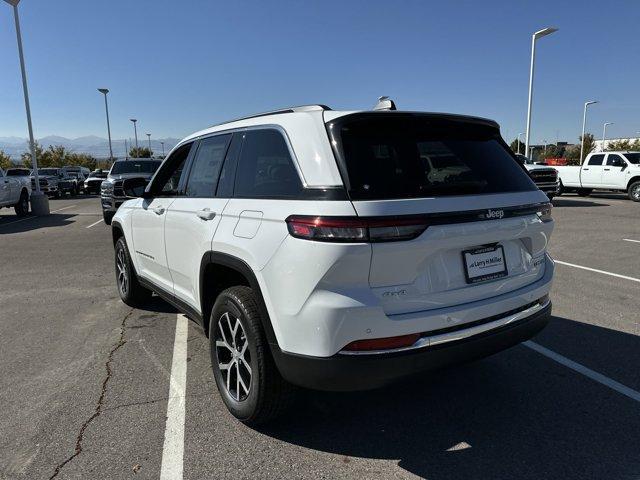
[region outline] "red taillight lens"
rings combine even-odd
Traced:
[[[426,219],[422,217],[378,217],[374,218],[358,217],[332,217],[310,216],[290,216],[286,220],[290,234],[295,237],[309,240],[339,242],[380,242],[406,240],[415,238],[425,231],[428,226]]]
[[[374,351],[395,349],[412,346],[420,337],[419,333],[401,336],[366,340],[360,340],[349,343],[343,350],[346,351]]]

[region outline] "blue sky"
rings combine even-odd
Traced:
[[[600,137],[604,121],[616,122],[607,129],[610,136],[634,136],[640,129],[640,1],[429,1],[291,1],[121,0],[99,1],[75,0],[22,0],[20,10],[36,137],[53,134],[65,136],[106,135],[103,104],[96,87],[109,87],[113,138],[132,137],[131,116],[139,119],[140,132],[150,132],[155,137],[181,136],[229,118],[285,106],[322,102],[336,109],[370,109],[379,95],[391,95],[401,109],[466,113],[497,119],[509,141],[525,128],[531,33],[545,26],[558,26],[559,32],[538,41],[532,135],[532,141],[576,140],[581,128],[582,104],[590,98],[602,101],[590,109],[588,129]],[[0,1],[0,136],[27,136],[11,7]]]

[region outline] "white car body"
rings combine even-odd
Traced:
[[[26,194],[28,199],[30,198],[31,192],[31,182],[29,176],[16,176],[8,175],[4,170],[0,169],[0,208],[5,207],[14,207],[20,201],[21,195]]]
[[[344,346],[365,339],[391,337],[420,333],[420,341],[405,350],[436,351],[443,345],[481,337],[538,315],[550,315],[549,295],[555,264],[546,252],[554,221],[540,216],[540,205],[549,205],[546,195],[532,185],[524,191],[491,194],[432,196],[386,200],[353,200],[331,192],[344,192],[345,186],[329,135],[333,122],[355,113],[332,111],[316,105],[230,122],[195,133],[178,144],[166,158],[170,159],[183,146],[208,136],[232,132],[239,135],[257,129],[276,129],[284,138],[303,188],[324,197],[278,199],[226,197],[196,198],[181,195],[127,200],[113,217],[114,241],[124,234],[136,273],[143,283],[178,306],[207,330],[211,302],[206,299],[212,288],[202,274],[208,262],[219,261],[255,278],[248,283],[261,294],[272,332],[267,332],[276,363],[285,379],[305,386],[333,389],[351,389],[346,379],[326,387],[327,376],[341,376],[337,369],[312,376],[313,366],[300,373],[298,367],[290,367],[284,357],[302,362],[325,359],[367,357],[396,351],[351,353]],[[417,238],[398,242],[352,242],[312,241],[292,236],[286,220],[292,216],[391,218],[424,215],[435,220]],[[468,283],[462,251],[488,245],[502,246],[508,274],[495,280]],[[397,375],[390,372],[361,386],[378,385]],[[465,118],[452,116],[446,119],[460,122]],[[450,222],[438,220],[444,216],[452,218]],[[160,174],[161,166],[148,188]]]
[[[585,190],[589,191],[595,189],[609,190],[629,192],[631,197],[630,187],[640,180],[640,165],[636,159],[640,156],[640,152],[615,151],[615,152],[590,153],[581,166],[554,166],[559,174],[563,190]],[[640,200],[639,196],[636,201]]]

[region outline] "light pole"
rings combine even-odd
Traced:
[[[520,154],[520,146],[521,142],[520,140],[520,136],[525,134],[523,131],[522,133],[518,133],[517,140],[517,153]]]
[[[148,138],[148,147],[150,158],[151,156],[151,135],[150,133],[146,133],[146,134]]]
[[[129,154],[127,145],[127,141],[125,138],[124,142],[125,152],[125,160],[128,160],[128,154]]]
[[[165,156],[164,142],[163,141],[159,142],[161,143],[162,149],[162,155],[164,159]]]
[[[597,101],[588,101],[584,103],[583,122],[582,131],[581,142],[580,161],[580,165],[582,165],[584,158],[583,154],[584,152],[584,141],[586,122],[587,106],[594,104],[599,102]]]
[[[18,48],[21,70],[24,97],[28,127],[30,148],[35,185],[35,192],[30,196],[32,212],[37,215],[46,215],[50,213],[48,197],[40,191],[37,161],[35,147],[32,124],[26,74],[19,18],[18,8],[19,0],[6,0],[4,1],[13,7]]]
[[[535,59],[535,48],[537,39],[544,37],[557,31],[559,29],[552,27],[546,28],[535,32],[532,36],[531,51],[530,74],[529,84],[528,105],[526,135],[526,146],[525,151],[529,152],[530,136],[531,113],[532,109],[533,83]]]
[[[109,90],[105,88],[99,88],[98,91],[104,95],[105,106],[107,123],[108,131],[108,136],[110,155],[110,160],[113,161],[113,155],[111,135],[110,128],[109,113],[108,108],[107,95],[109,92]]]
[[[613,125],[613,122],[605,122],[603,126],[603,130],[602,147],[602,152],[606,151],[605,150],[605,147],[606,131],[608,125]]]
[[[131,122],[133,122],[134,128],[135,142],[135,146],[137,150],[138,148],[138,142],[137,131],[137,127],[136,125],[137,119],[130,119]]]

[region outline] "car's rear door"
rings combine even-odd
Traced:
[[[377,228],[376,235],[383,240],[373,241],[369,284],[388,314],[395,314],[442,308],[485,299],[523,287],[541,278],[544,274],[545,252],[552,228],[551,222],[545,224],[538,215],[538,209],[549,200],[538,190],[504,145],[495,126],[435,117],[422,118],[399,114],[384,116],[366,116],[340,120],[330,127],[354,207],[359,216],[368,218]],[[402,232],[412,230],[417,224],[425,226],[415,238],[395,240]],[[446,175],[433,169],[434,161],[449,165]]]
[[[593,154],[588,160],[581,170],[581,183],[583,188],[597,188],[602,186],[603,165],[605,157],[605,154]]]
[[[168,266],[173,282],[173,286],[175,297],[197,311],[200,311],[200,268],[203,255],[211,250],[211,243],[219,223],[228,198],[216,197],[216,190],[224,159],[232,139],[232,134],[228,133],[205,137],[199,141],[189,165],[189,171],[185,181],[184,194],[176,199],[167,210],[165,228],[165,238]]]

